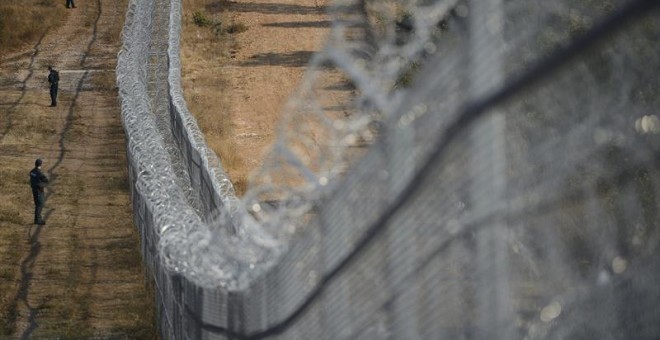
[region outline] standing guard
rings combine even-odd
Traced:
[[[53,107],[57,106],[57,97],[58,89],[59,77],[59,73],[55,70],[54,70],[52,66],[48,66],[49,73],[48,77],[48,81],[50,85],[50,89],[51,105],[49,106]]]
[[[35,168],[30,171],[30,182],[35,205],[35,209],[34,224],[41,225],[46,224],[41,215],[41,212],[44,205],[45,201],[44,189],[49,180],[41,171],[42,160],[38,158],[35,162]]]

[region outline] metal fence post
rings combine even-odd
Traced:
[[[509,296],[508,277],[507,231],[504,206],[506,190],[506,172],[505,137],[506,123],[504,114],[500,112],[492,112],[476,123],[471,132],[471,140],[473,144],[470,187],[472,206],[470,210],[476,214],[493,217],[486,218],[476,235],[476,323],[477,339],[512,339],[512,315]],[[470,94],[472,98],[479,98],[496,90],[502,85],[504,78],[503,46],[504,4],[502,0],[471,0],[469,14]]]

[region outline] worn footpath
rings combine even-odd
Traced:
[[[152,298],[145,284],[136,230],[133,225],[129,198],[124,139],[114,73],[127,0],[77,1],[78,8],[69,10],[62,27],[50,31],[21,53],[5,56],[0,62],[0,338],[155,338]],[[52,181],[46,190],[45,226],[33,226],[33,204],[27,176],[37,157],[44,160],[43,170]],[[46,78],[48,65],[53,65],[60,73],[58,106],[51,109]]]

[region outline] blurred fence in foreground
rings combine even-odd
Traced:
[[[326,9],[333,18],[332,34],[324,49],[313,58],[306,81],[292,99],[278,140],[245,198],[238,200],[216,157],[208,148],[181,95],[179,49],[181,0],[133,0],[129,6],[117,71],[127,144],[135,222],[142,236],[142,252],[156,285],[162,336],[169,339],[440,339],[656,339],[660,336],[659,187],[660,113],[660,1],[490,0],[450,1],[337,1]],[[339,74],[355,95],[341,118],[322,105],[330,73]],[[363,157],[348,157],[357,146],[374,140]],[[318,9],[297,6],[300,13]]]

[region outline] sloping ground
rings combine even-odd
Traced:
[[[133,226],[129,200],[124,138],[114,79],[117,52],[120,47],[119,39],[127,0],[95,0],[77,3],[61,28],[46,33],[29,51],[4,58],[0,65],[0,171],[0,337],[24,338],[115,337],[126,336],[143,339],[155,338],[152,298],[144,283],[137,234]],[[32,226],[33,206],[27,175],[37,157],[44,159],[44,169],[51,180],[44,211],[47,225]],[[53,64],[60,72],[60,93],[57,108],[50,108],[46,77],[48,64]]]
[[[198,120],[208,144],[219,156],[239,195],[244,192],[249,173],[261,166],[264,154],[275,139],[279,120],[287,100],[299,85],[310,59],[322,46],[330,31],[330,20],[326,12],[331,0],[245,0],[237,1],[215,0],[185,0],[184,5],[182,48],[183,79],[184,93],[190,110]],[[352,94],[340,74],[327,70],[324,75],[326,88],[319,97],[326,110],[341,115],[345,114],[339,104],[346,102]],[[208,19],[209,23],[200,27],[199,17]]]

